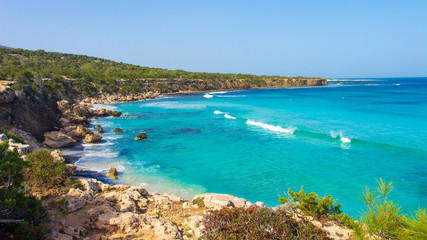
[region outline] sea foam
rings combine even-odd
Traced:
[[[346,143],[350,143],[351,141],[351,139],[347,137],[344,136],[342,132],[343,131],[330,131],[330,136],[335,139],[339,137],[341,142]]]
[[[211,98],[214,96],[210,94],[204,94],[203,97],[206,98]]]
[[[256,122],[251,120],[247,120],[246,124],[249,125],[257,126],[262,128],[265,129],[276,132],[287,133],[292,134],[295,132],[296,128],[297,127],[294,127],[284,128],[280,126],[276,126],[260,122]]]
[[[234,117],[228,114],[224,114],[224,117],[228,119],[236,119],[236,117]]]

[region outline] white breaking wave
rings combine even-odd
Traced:
[[[223,114],[225,113],[218,110],[216,110],[215,109],[214,114],[219,115],[219,114]]]
[[[351,141],[351,139],[347,137],[345,137],[342,132],[343,131],[330,131],[330,136],[335,139],[339,137],[341,142],[346,143],[350,143]]]
[[[234,117],[228,114],[224,114],[224,117],[228,119],[236,119],[236,117]]]
[[[225,91],[219,91],[215,92],[211,92],[208,94],[224,94],[228,92]]]
[[[400,86],[402,84],[399,83],[397,84],[396,85],[396,86]]]
[[[206,94],[202,96],[205,98],[211,98],[214,96],[210,94]]]
[[[247,120],[246,124],[249,125],[257,126],[262,128],[265,129],[276,132],[286,133],[293,134],[297,129],[296,127],[282,128],[281,126],[277,126],[271,125],[265,123],[252,121],[253,120]]]

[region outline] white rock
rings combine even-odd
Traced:
[[[22,155],[26,155],[30,153],[31,153],[32,149],[30,145],[26,144],[16,143],[13,139],[9,139],[9,145],[8,150],[13,151],[15,149],[16,149],[18,153]]]
[[[236,197],[231,195],[225,194],[206,193],[206,194],[197,195],[193,197],[193,201],[197,199],[202,199],[204,203],[205,206],[209,208],[219,209],[223,207],[245,207],[245,208],[253,205],[252,203],[245,199]]]

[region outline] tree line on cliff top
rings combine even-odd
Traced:
[[[273,79],[279,81],[287,79],[311,79],[306,77],[264,76],[245,74],[232,74],[197,72],[190,72],[182,70],[170,70],[159,68],[152,68],[112,61],[104,59],[82,55],[68,54],[53,52],[48,52],[41,50],[34,51],[19,49],[12,49],[0,48],[0,80],[4,80],[15,81],[21,88],[29,86],[37,91],[46,91],[50,97],[60,98],[72,91],[88,96],[92,96],[98,92],[113,93],[119,93],[123,95],[134,94],[140,92],[154,91],[163,92],[167,91],[165,84],[160,84],[165,81],[172,82],[188,83],[195,80],[201,80],[208,83],[215,84],[227,81],[243,81],[252,86],[262,87],[266,85],[266,79]]]

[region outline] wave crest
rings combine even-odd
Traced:
[[[284,133],[293,134],[297,129],[296,127],[292,127],[284,128],[280,126],[276,126],[260,122],[256,122],[251,120],[247,120],[246,124],[249,125],[257,126],[271,131]]]
[[[330,136],[335,139],[338,138],[340,138],[340,141],[344,143],[350,143],[351,141],[351,139],[347,137],[344,136],[342,132],[343,131],[330,131]]]

